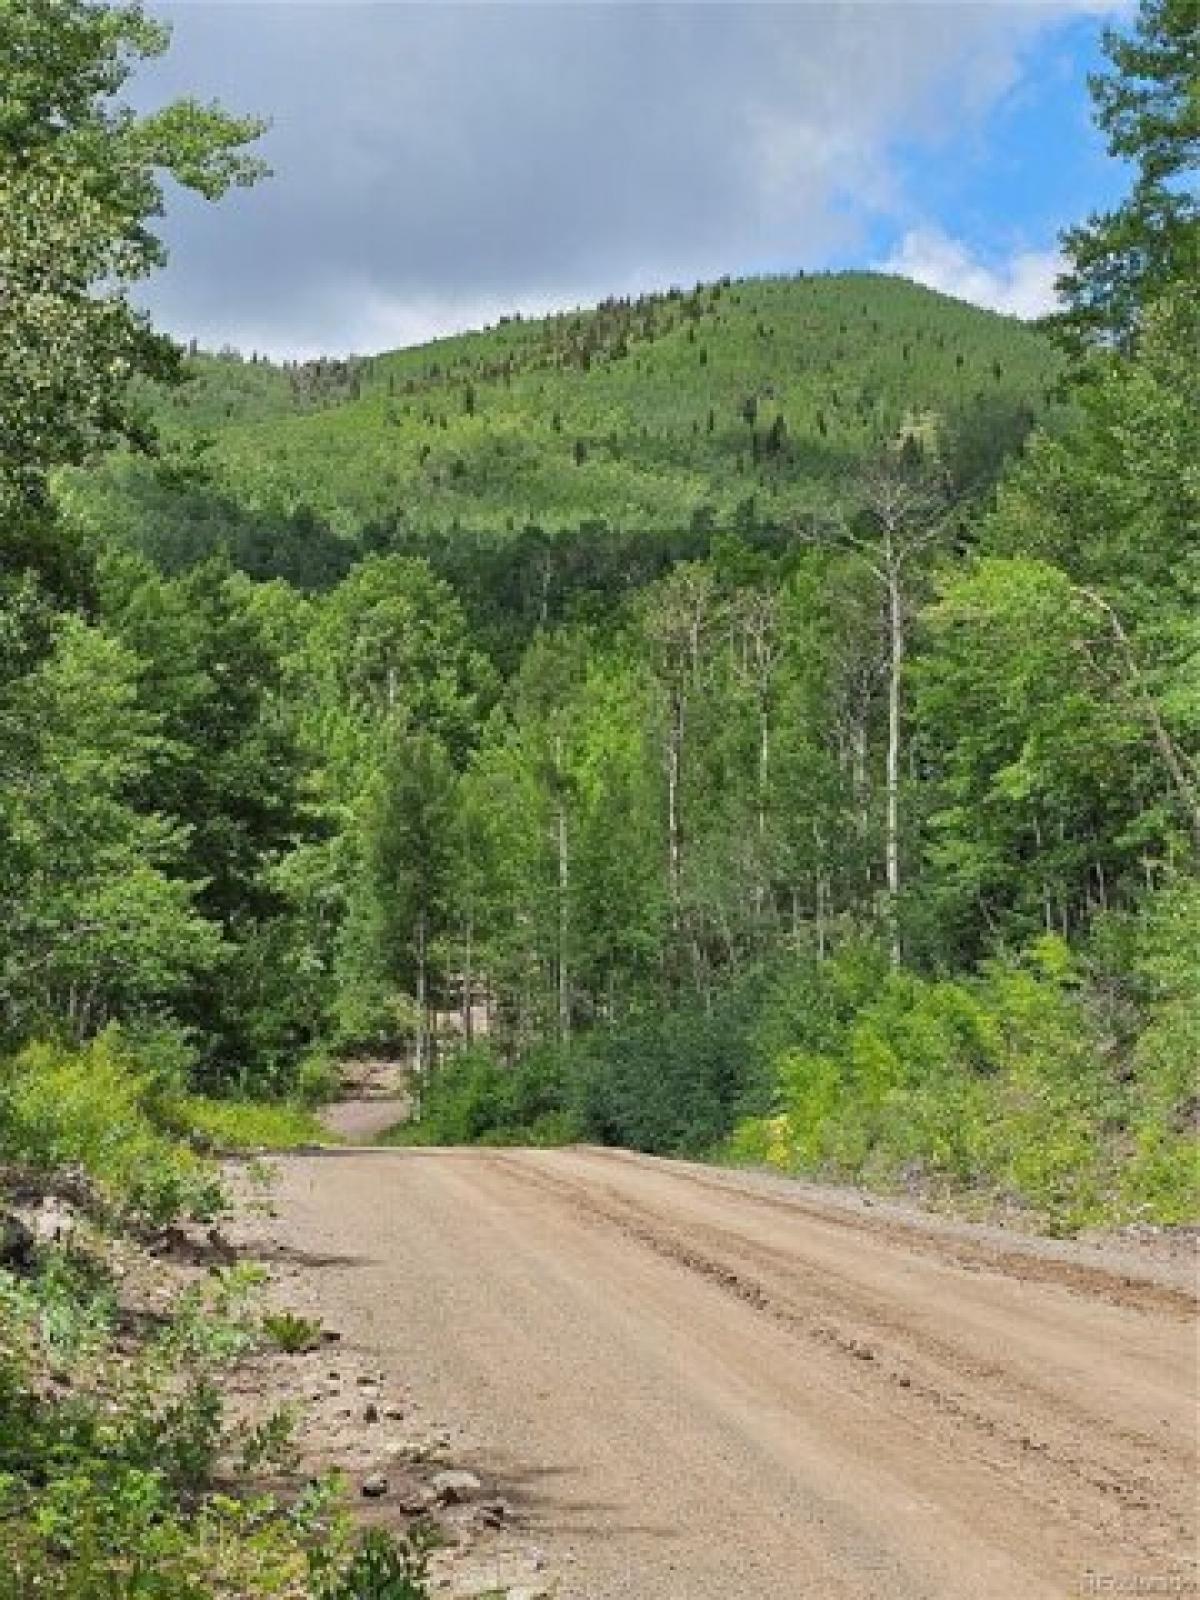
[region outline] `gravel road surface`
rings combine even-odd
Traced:
[[[1071,1595],[1197,1593],[1197,1351],[1193,1261],[1120,1244],[1097,1250],[947,1223],[792,1183],[604,1151],[362,1150],[300,1155],[281,1162],[274,1231],[281,1245],[321,1259],[329,1318],[434,1409],[465,1421],[470,1465],[527,1518],[561,1600],[1057,1600]]]

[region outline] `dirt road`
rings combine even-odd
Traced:
[[[1180,1594],[1196,1590],[1197,1346],[1187,1268],[1144,1270],[1135,1252],[1104,1255],[933,1222],[777,1181],[593,1150],[530,1152],[348,1150],[294,1158],[282,1164],[276,1224],[282,1244],[322,1256],[330,1317],[432,1406],[469,1423],[467,1461],[527,1517],[563,1600],[1047,1600],[1088,1593]]]
[[[350,1143],[368,1144],[406,1117],[410,1110],[406,1071],[401,1063],[386,1061],[367,1061],[343,1072],[341,1097],[321,1110],[320,1116],[326,1127],[338,1138]]]

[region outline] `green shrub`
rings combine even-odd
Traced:
[[[221,1100],[192,1095],[176,1097],[165,1111],[171,1125],[182,1136],[188,1136],[214,1149],[232,1152],[254,1150],[285,1150],[308,1145],[333,1142],[333,1137],[307,1108],[283,1101]]]
[[[1200,898],[1189,887],[1150,903],[1134,927],[1105,933],[1109,943],[1120,935],[1119,972],[1142,974],[1141,1003],[1115,1027],[1106,972],[1088,972],[1058,938],[1040,938],[1021,961],[991,963],[973,978],[931,981],[906,972],[881,973],[868,991],[861,980],[870,965],[854,950],[797,976],[800,1004],[779,1004],[760,1034],[774,1044],[774,1113],[744,1118],[724,1147],[725,1157],[889,1186],[916,1180],[928,1191],[955,1191],[1021,1205],[1057,1229],[1142,1217],[1177,1223],[1200,1214],[1195,1126],[1195,1065],[1200,1059]]]
[[[564,1104],[564,1063],[560,1053],[550,1048],[534,1051],[510,1067],[483,1046],[460,1051],[432,1071],[423,1087],[419,1118],[394,1130],[390,1142],[427,1145],[472,1143],[507,1144],[562,1144],[578,1137],[578,1125]]]
[[[303,1105],[312,1107],[326,1103],[337,1096],[341,1082],[341,1075],[337,1061],[327,1053],[317,1051],[307,1055],[299,1064],[296,1070],[294,1093],[297,1100]]]
[[[1200,1216],[1200,965],[1200,884],[1189,879],[1162,892],[1135,925],[1130,963],[1149,1021],[1132,1046],[1132,1113],[1130,1121],[1131,1148],[1120,1177],[1124,1210],[1165,1223],[1183,1223]]]
[[[731,991],[711,1014],[679,1011],[589,1033],[567,1047],[542,1046],[509,1066],[483,1047],[462,1051],[432,1073],[423,1090],[418,1119],[393,1133],[394,1143],[563,1144],[585,1139],[653,1151],[698,1154],[708,1151],[729,1132],[750,1091],[757,1055],[750,1035],[754,1009],[745,992]]]
[[[1165,1225],[1193,1223],[1200,1214],[1200,1151],[1195,1132],[1165,1129],[1151,1125],[1140,1128],[1135,1135],[1132,1152],[1120,1176],[1120,1210],[1122,1214],[1145,1218]]]
[[[399,1541],[385,1530],[373,1529],[366,1532],[348,1557],[340,1560],[318,1555],[312,1562],[314,1600],[428,1600],[428,1553],[432,1539],[418,1528]]]
[[[575,1118],[566,1110],[554,1110],[543,1113],[527,1126],[522,1143],[535,1147],[548,1148],[558,1147],[578,1142],[583,1136],[583,1131]]]
[[[231,1428],[223,1415],[219,1369],[246,1347],[248,1275],[233,1273],[202,1285],[178,1304],[169,1323],[132,1349],[115,1316],[113,1294],[99,1263],[54,1252],[38,1275],[22,1281],[0,1271],[0,1600],[24,1600],[39,1593],[74,1600],[119,1596],[148,1600],[236,1600],[304,1592],[311,1547],[330,1526],[332,1485],[320,1485],[289,1506],[255,1491],[243,1474],[275,1461],[288,1436],[276,1417],[251,1427]],[[70,1360],[70,1389],[57,1388],[49,1376]]]
[[[595,1030],[566,1053],[563,1067],[564,1103],[586,1139],[653,1152],[692,1155],[707,1154],[730,1133],[739,1114],[762,1108],[760,1053],[754,1030],[771,1001],[761,978],[720,994],[709,1011],[693,1008],[643,1018],[621,1026]]]
[[[110,1030],[109,1039],[119,1042],[120,1052],[125,1059],[136,1064],[138,1074],[145,1085],[148,1104],[156,1104],[186,1090],[196,1071],[199,1054],[188,1031],[169,1018],[152,1016],[126,1021]]]
[[[164,1090],[160,1078],[142,1069],[120,1032],[111,1030],[77,1050],[49,1043],[30,1045],[16,1057],[0,1064],[0,1157],[45,1168],[79,1167],[94,1181],[115,1212],[162,1224],[181,1214],[210,1218],[222,1205],[220,1186],[211,1168],[163,1129]]]

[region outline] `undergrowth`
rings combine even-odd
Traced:
[[[211,1218],[224,1204],[216,1170],[184,1142],[172,1126],[170,1088],[154,1070],[139,1059],[116,1029],[78,1049],[51,1043],[33,1044],[0,1065],[0,1158],[47,1170],[78,1169],[94,1184],[100,1197],[116,1214],[162,1225],[180,1215]]]
[[[237,1268],[218,1275],[179,1298],[171,1311],[130,1336],[130,1314],[100,1245],[48,1251],[35,1272],[25,1278],[0,1270],[0,1600],[29,1600],[38,1594],[76,1600],[241,1600],[270,1596],[330,1600],[423,1600],[425,1569],[419,1546],[399,1545],[381,1533],[359,1541],[341,1505],[340,1485],[333,1476],[311,1482],[289,1497],[262,1492],[261,1475],[290,1469],[294,1419],[282,1409],[255,1421],[231,1421],[222,1400],[222,1374],[254,1348],[258,1335],[253,1309],[254,1275]],[[373,1573],[382,1580],[373,1587],[360,1582]]]
[[[231,1418],[223,1399],[231,1368],[274,1340],[256,1302],[261,1270],[241,1264],[211,1273],[187,1287],[165,1283],[141,1241],[177,1219],[211,1217],[225,1204],[215,1167],[190,1145],[197,1128],[224,1144],[269,1142],[265,1129],[289,1135],[301,1126],[300,1112],[237,1106],[214,1118],[205,1103],[181,1097],[160,1056],[114,1031],[79,1049],[47,1044],[29,1047],[0,1070],[0,1215],[30,1207],[37,1194],[82,1196],[65,1208],[69,1226],[0,1265],[0,1600],[328,1600],[426,1600],[424,1547],[375,1534],[361,1539],[343,1507],[341,1485],[332,1475],[276,1494],[263,1491],[264,1476],[292,1471],[294,1418],[283,1408],[255,1418]]]
[[[1139,1221],[1171,1226],[1200,1217],[1200,1159],[1197,1152],[1195,1070],[1200,1053],[1200,889],[1188,881],[1151,899],[1138,916],[1107,918],[1082,954],[1052,936],[954,980],[890,967],[886,953],[873,943],[847,944],[826,961],[796,960],[725,990],[707,1011],[668,1012],[590,1031],[565,1048],[541,1048],[511,1065],[478,1047],[437,1067],[424,1087],[418,1120],[391,1135],[397,1143],[551,1144],[585,1140],[668,1154],[708,1157],[967,1203],[976,1210],[1019,1210],[1049,1233]]]
[[[285,1102],[223,1100],[187,1095],[177,1099],[170,1107],[171,1118],[179,1130],[215,1149],[233,1152],[258,1149],[280,1151],[318,1143],[331,1143],[331,1136],[308,1108]]]
[[[975,976],[951,981],[888,971],[881,957],[861,952],[811,970],[791,994],[794,1023],[772,1039],[773,1103],[767,1114],[742,1118],[722,1150],[727,1159],[877,1185],[1021,1208],[1050,1232],[1138,1221],[1172,1226],[1200,1217],[1200,1164],[1195,1125],[1195,1076],[1200,1008],[1200,890],[1187,884],[1160,897],[1143,919],[1111,920],[1082,958],[1053,936],[1038,941],[1022,958],[989,963]]]

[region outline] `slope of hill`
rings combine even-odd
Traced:
[[[193,383],[175,393],[149,397],[168,444],[158,465],[119,458],[69,491],[91,521],[134,541],[170,567],[224,544],[247,569],[319,586],[341,571],[360,543],[424,542],[464,530],[494,538],[535,524],[550,534],[601,520],[614,530],[701,530],[709,526],[779,526],[830,496],[864,455],[906,430],[926,437],[936,431],[962,477],[979,477],[1052,405],[1058,358],[1035,329],[893,278],[855,273],[830,276],[729,281],[537,320],[508,319],[486,330],[374,357],[282,367],[234,356],[192,358]]]

